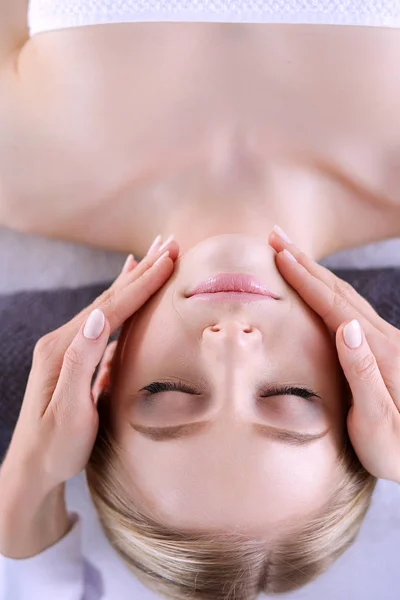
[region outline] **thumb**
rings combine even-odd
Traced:
[[[369,345],[364,332],[358,320],[353,320],[340,326],[336,334],[336,342],[339,360],[352,392],[354,410],[368,422],[381,422],[382,417],[387,411],[389,394],[381,374],[375,357]]]
[[[66,401],[66,406],[61,409],[62,413],[72,410],[81,411],[86,400],[92,403],[91,383],[95,371],[102,358],[108,343],[110,332],[110,324],[101,310],[94,309],[65,352],[62,366],[56,387],[50,405]]]

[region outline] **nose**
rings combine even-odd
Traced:
[[[243,401],[243,397],[248,391],[246,383],[248,376],[257,368],[263,356],[263,337],[259,329],[240,317],[234,317],[221,320],[205,328],[202,333],[201,352],[202,360],[215,390],[215,398],[220,399],[214,404],[220,408],[220,415],[224,422],[228,419],[228,411],[233,411],[231,416],[241,414],[250,404]]]

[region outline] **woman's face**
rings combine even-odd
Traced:
[[[123,459],[131,478],[133,500],[166,524],[181,529],[227,530],[274,536],[285,524],[297,526],[329,499],[340,476],[336,457],[343,441],[346,404],[344,397],[344,377],[338,361],[333,334],[282,277],[275,264],[275,251],[259,239],[240,235],[221,235],[204,240],[178,259],[173,275],[161,290],[126,324],[121,334],[118,379],[113,390],[112,423],[114,433],[123,448]],[[185,296],[198,285],[212,276],[226,272],[251,274],[282,299],[263,299],[249,303],[238,299],[216,300]],[[288,394],[263,397],[272,384],[309,388],[321,397],[303,398]],[[157,386],[141,391],[155,381],[187,386],[184,390],[160,391]],[[306,438],[325,433],[318,440]],[[135,497],[135,487],[143,499]]]

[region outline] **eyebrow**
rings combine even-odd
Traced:
[[[197,433],[205,430],[210,427],[210,421],[202,421],[189,424],[165,427],[147,427],[131,423],[131,427],[135,430],[153,441],[163,441],[175,439],[180,439],[193,436]],[[309,444],[326,436],[330,428],[318,434],[310,434],[300,433],[289,430],[276,428],[258,423],[253,423],[253,430],[259,435],[268,439],[272,439],[288,445],[304,446]]]

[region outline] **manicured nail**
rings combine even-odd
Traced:
[[[166,257],[169,256],[169,251],[164,252],[159,258],[158,256],[158,259],[154,262],[153,266],[154,266]]]
[[[159,252],[163,251],[174,238],[174,236],[172,233],[162,245],[159,249]]]
[[[83,333],[85,337],[92,340],[96,339],[100,336],[104,329],[105,323],[105,317],[103,313],[100,309],[94,309],[89,316],[85,325]]]
[[[127,258],[121,271],[121,273],[126,273],[130,270],[132,263],[132,262],[134,259],[133,255],[131,253]]]
[[[147,255],[149,254],[157,247],[161,240],[161,235],[158,235],[153,242],[150,247],[147,253]]]
[[[292,243],[292,242],[287,235],[282,229],[280,226],[276,225],[274,225],[273,229],[282,239],[288,243]]]
[[[284,255],[288,257],[287,258],[293,262],[298,262],[294,256],[286,249],[284,249],[283,252]]]
[[[353,320],[345,326],[343,330],[343,334],[344,340],[347,346],[351,349],[357,348],[361,345],[362,341],[362,332],[360,324],[357,320]]]

